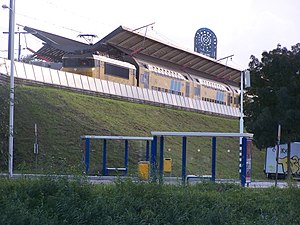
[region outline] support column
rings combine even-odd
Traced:
[[[246,162],[247,146],[247,138],[243,137],[242,140],[242,153],[241,170],[241,184],[244,188],[245,187],[246,181]]]
[[[184,136],[182,139],[182,183],[185,184],[186,178],[186,162],[187,164],[186,160],[187,162],[186,157],[186,149],[187,141],[187,137]]]
[[[151,176],[152,182],[156,182],[157,165],[156,163],[157,151],[157,136],[154,136],[153,139],[151,149]]]
[[[125,169],[124,174],[124,176],[127,176],[128,168],[128,159],[129,151],[128,144],[128,140],[125,140],[125,149],[124,164]]]
[[[103,158],[102,171],[102,175],[105,176],[107,175],[106,162],[106,157],[107,145],[107,141],[105,138],[103,141]]]
[[[160,158],[159,163],[159,182],[162,182],[163,181],[164,165],[164,138],[162,135],[160,138],[160,155],[158,156],[160,156],[159,160]]]
[[[212,169],[211,167],[212,178],[211,178],[213,182],[215,182],[216,166],[216,137],[212,137],[212,165],[211,163]]]
[[[84,154],[85,160],[84,158],[85,164],[85,171],[86,175],[88,175],[89,169],[89,164],[90,158],[89,160],[90,146],[90,140],[91,139],[87,138],[85,140],[85,156]]]

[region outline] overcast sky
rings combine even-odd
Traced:
[[[79,33],[96,34],[100,39],[121,25],[134,29],[155,22],[152,28],[147,29],[147,35],[178,45],[183,48],[193,50],[194,46],[194,36],[197,29],[205,27],[211,29],[216,35],[218,40],[217,53],[217,59],[234,54],[233,59],[227,62],[241,69],[247,69],[250,55],[254,55],[260,59],[261,53],[276,48],[278,43],[290,49],[292,45],[300,42],[300,0],[185,0],[153,0],[149,1],[137,0],[88,0],[84,1],[76,0],[15,0],[16,8],[16,23],[53,33],[80,41],[85,41],[76,37]],[[0,57],[7,57],[8,35],[2,33],[8,30],[9,9],[0,9]],[[26,43],[23,35],[21,35],[21,44],[23,48],[27,47],[37,50],[41,47],[41,41],[31,35],[26,35]],[[1,4],[9,5],[9,0],[1,0]],[[22,56],[30,53],[24,50]],[[145,34],[145,29],[140,31]],[[15,42],[19,42],[17,36]]]

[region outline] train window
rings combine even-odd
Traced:
[[[105,62],[105,67],[104,72],[105,74],[115,76],[126,79],[129,79],[129,68],[126,68],[115,65]]]

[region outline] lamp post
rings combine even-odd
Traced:
[[[243,70],[245,71],[241,71],[240,89],[240,121],[239,128],[240,134],[244,133],[244,117],[243,108],[243,104],[244,84],[246,88],[249,87],[250,87],[250,74],[249,70]],[[242,137],[240,137],[240,165],[239,172],[241,176],[242,174],[241,175],[242,152]]]
[[[9,10],[9,35],[8,48],[9,52],[8,57],[11,63],[10,64],[10,104],[9,125],[9,154],[8,167],[9,177],[13,177],[13,152],[14,132],[14,46],[15,26],[15,0],[10,0],[10,7],[6,6],[7,5],[2,5],[2,8],[8,8]]]

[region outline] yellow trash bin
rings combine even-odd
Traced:
[[[138,165],[139,178],[142,180],[148,180],[149,178],[149,171],[150,165],[149,161],[140,161]]]
[[[164,172],[169,173],[171,173],[172,169],[172,159],[170,158],[164,158]]]

